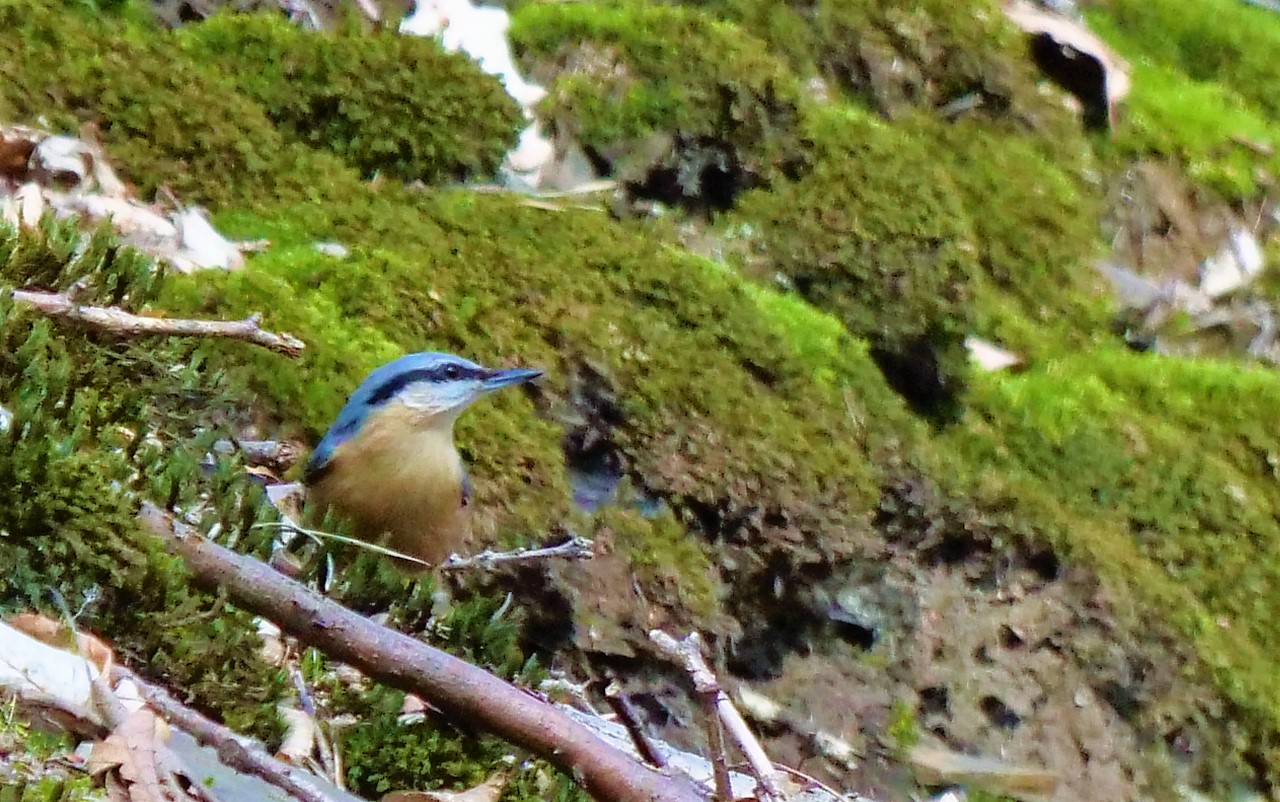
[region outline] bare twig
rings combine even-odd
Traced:
[[[118,666],[112,671],[116,681],[127,680],[135,685],[146,702],[170,722],[193,736],[201,743],[215,750],[220,760],[227,766],[259,777],[304,802],[332,802],[332,798],[317,785],[311,775],[275,759],[257,742],[209,719],[174,699],[167,691],[146,681],[128,669]]]
[[[712,700],[717,714],[744,754],[762,792],[763,797],[770,802],[782,802],[783,797],[779,789],[777,774],[771,761],[728,696],[720,687],[717,679],[703,658],[701,637],[695,631],[680,642],[662,630],[652,630],[649,634],[651,640],[664,655],[683,666],[690,677],[698,694]]]
[[[637,752],[650,764],[658,768],[664,768],[667,764],[666,759],[654,745],[644,730],[629,699],[623,694],[616,681],[612,681],[605,687],[604,696],[620,722],[624,725],[631,738]]]
[[[243,340],[292,357],[300,356],[306,345],[302,341],[286,333],[272,333],[261,328],[261,315],[256,313],[241,321],[225,321],[160,318],[136,315],[117,308],[79,305],[63,294],[24,290],[12,290],[12,297],[17,301],[28,304],[48,315],[77,321],[99,329],[116,333],[216,337]]]
[[[583,560],[593,557],[593,541],[579,536],[575,536],[564,543],[550,547],[529,549],[523,548],[502,552],[496,552],[489,550],[464,558],[453,554],[440,566],[441,570],[458,570],[476,567],[490,569],[499,564],[521,562],[530,562],[553,559]]]
[[[296,638],[390,686],[416,694],[450,718],[492,733],[533,752],[576,779],[594,798],[619,802],[703,802],[700,788],[687,775],[660,773],[601,738],[566,712],[482,670],[407,635],[382,626],[308,590],[252,557],[237,554],[202,537],[192,528],[149,503],[144,503],[138,517],[182,559],[198,587],[223,590],[238,607],[269,619]]]
[[[717,798],[723,802],[734,802],[728,768],[723,725],[718,713],[715,692],[699,692],[699,696],[708,719],[707,731],[709,748],[714,771]]]

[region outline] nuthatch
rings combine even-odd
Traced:
[[[526,369],[493,370],[448,353],[413,353],[374,370],[354,392],[307,462],[304,479],[310,503],[320,514],[330,508],[352,524],[355,537],[382,544],[435,565],[465,546],[470,537],[470,482],[453,440],[453,423],[470,404],[488,392],[536,379],[542,371]]]

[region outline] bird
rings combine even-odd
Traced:
[[[352,394],[305,464],[303,482],[307,489],[307,506],[321,515],[330,510],[349,522],[354,538],[380,544],[435,567],[467,546],[471,536],[471,483],[453,437],[454,422],[474,401],[496,390],[531,382],[544,372],[529,368],[490,369],[453,354],[421,351],[401,357],[374,370]],[[427,569],[401,560],[396,563],[403,568]]]

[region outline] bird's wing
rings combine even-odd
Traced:
[[[303,483],[309,485],[319,480],[328,470],[330,466],[329,457],[324,454],[323,455],[318,448],[308,459],[305,465],[302,479]]]
[[[359,427],[359,420],[355,415],[349,414],[349,409],[343,409],[335,422],[316,447],[304,467],[303,484],[310,484],[322,477],[328,469],[337,450]]]

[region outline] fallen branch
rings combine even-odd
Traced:
[[[288,793],[302,802],[332,802],[332,798],[319,788],[312,776],[271,757],[259,743],[209,719],[174,699],[167,691],[144,680],[130,670],[118,666],[112,671],[117,680],[129,680],[137,687],[144,700],[172,724],[192,735],[201,743],[215,750],[221,762],[233,769],[257,776]]]
[[[620,802],[704,802],[701,789],[685,775],[659,772],[611,745],[562,710],[482,670],[404,634],[391,630],[313,593],[252,557],[238,554],[209,541],[152,504],[145,502],[138,516],[148,528],[164,540],[170,551],[183,559],[196,585],[225,593],[237,606],[269,619],[300,640],[386,684],[419,695],[451,719],[497,735],[544,758],[575,779],[596,799]]]
[[[765,799],[771,802],[780,802],[784,798],[779,788],[777,775],[772,763],[740,714],[720,687],[717,679],[703,658],[701,637],[695,631],[680,642],[662,630],[652,630],[649,634],[650,639],[665,656],[682,665],[690,677],[699,696],[709,700],[718,718],[733,737],[743,753]],[[723,760],[723,755],[717,755],[713,759]]]
[[[306,346],[302,341],[286,333],[272,333],[261,328],[261,315],[256,313],[241,321],[221,321],[159,318],[136,315],[117,308],[78,305],[69,297],[62,294],[24,290],[13,290],[11,294],[14,300],[30,305],[48,315],[78,321],[98,329],[115,333],[168,335],[229,338],[250,342],[291,357],[299,357]]]

